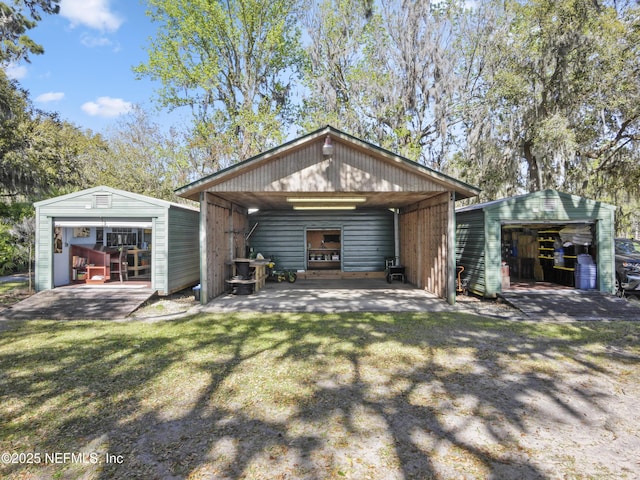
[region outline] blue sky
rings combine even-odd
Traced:
[[[155,86],[148,80],[136,80],[132,67],[146,61],[145,49],[155,33],[156,28],[145,15],[146,3],[140,0],[60,0],[61,12],[57,15],[44,17],[35,29],[29,32],[30,36],[44,47],[46,53],[31,57],[31,63],[21,63],[7,67],[8,74],[30,92],[30,97],[36,106],[44,110],[58,112],[62,118],[80,127],[100,132],[116,122],[121,115],[125,114],[136,104],[153,113],[158,123],[166,125],[170,122],[168,114],[157,114],[152,99]]]

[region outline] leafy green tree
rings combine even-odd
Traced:
[[[26,33],[30,29],[34,28],[42,18],[42,14],[57,14],[59,10],[59,0],[14,0],[10,2],[0,2],[0,64],[5,64],[22,60],[28,60],[30,54],[41,54],[45,51],[42,46],[33,41]]]
[[[361,94],[359,99],[366,117],[375,119],[375,126],[382,144],[410,158],[421,161],[436,169],[443,169],[452,143],[452,126],[456,121],[455,98],[460,82],[456,74],[457,53],[452,47],[462,3],[456,1],[442,2],[419,1],[399,3],[393,0],[382,0],[380,18],[381,32],[370,29],[363,57],[357,68],[355,91]]]
[[[475,94],[466,97],[475,100],[465,104],[468,156],[483,167],[482,178],[490,178],[492,168],[499,169],[498,180],[512,183],[515,189],[536,190],[547,188],[558,188],[575,193],[598,193],[597,198],[602,198],[601,188],[611,178],[628,175],[629,159],[633,157],[640,139],[640,85],[638,81],[639,10],[637,5],[575,0],[533,0],[527,1],[485,1],[476,13],[481,17],[490,9],[500,12],[491,29],[479,29],[466,42],[466,71]]]
[[[305,49],[301,83],[304,88],[304,95],[300,104],[298,120],[303,131],[309,131],[324,125],[330,124],[365,139],[373,140],[368,119],[362,117],[357,110],[357,103],[354,99],[355,94],[354,80],[357,65],[362,56],[363,46],[366,42],[367,30],[372,29],[379,30],[374,6],[370,2],[359,0],[325,0],[321,2],[306,0],[304,6],[301,21],[309,41]]]
[[[319,4],[309,0],[303,20],[310,43],[307,48],[304,79],[307,92],[301,111],[302,123],[312,125],[324,119],[361,137],[437,168],[443,167],[452,145],[452,127],[457,119],[454,104],[459,80],[455,69],[458,53],[451,47],[463,2],[399,2],[392,0],[373,2],[358,0],[326,0]]]
[[[0,201],[0,274],[6,274],[18,271],[30,271],[31,263],[33,256],[33,247],[35,235],[34,209],[31,203],[21,202],[4,203]]]
[[[194,167],[188,154],[189,150],[177,131],[164,132],[157,123],[153,122],[146,111],[137,107],[112,128],[105,137],[96,142],[86,151],[87,156],[83,161],[83,186],[87,188],[99,185],[105,185],[120,189],[171,201],[185,201],[174,194],[176,188],[194,179],[189,176]]]
[[[193,121],[192,149],[199,149],[210,171],[258,153],[269,146],[280,143],[284,137],[292,95],[292,82],[298,60],[298,30],[295,24],[295,4],[287,0],[275,0],[267,2],[260,0],[149,0],[148,16],[160,27],[148,50],[148,61],[134,69],[139,76],[159,81],[162,86],[157,92],[159,106],[171,109],[186,107],[191,110]]]
[[[76,127],[59,119],[56,114],[33,109],[27,93],[20,88],[16,82],[8,80],[4,74],[0,71],[0,97],[5,100],[5,115],[0,120],[0,194],[5,198],[39,198],[80,184],[78,161],[81,148],[80,142],[85,135]]]
[[[30,107],[27,93],[19,88],[15,81],[10,81],[2,71],[0,71],[0,187],[0,194],[4,196],[14,195],[23,188],[28,189],[33,183],[31,176],[31,170],[24,160],[24,156],[19,153],[24,151],[25,143],[24,139],[19,133],[23,124],[29,120],[28,110]]]
[[[34,258],[35,236],[35,216],[24,217],[21,221],[13,223],[10,233],[13,237],[14,241],[13,245],[14,255],[13,260],[17,271],[27,271],[29,280],[29,291],[32,291],[32,266]]]

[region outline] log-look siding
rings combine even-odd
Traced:
[[[442,298],[447,298],[449,283],[448,279],[450,242],[455,240],[449,238],[449,220],[450,214],[449,193],[444,193],[436,198],[416,205],[407,209],[400,214],[400,223],[401,263],[406,266],[406,270],[408,281]]]

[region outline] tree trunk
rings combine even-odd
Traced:
[[[538,191],[542,189],[542,174],[543,176],[542,168],[536,156],[532,152],[533,144],[530,140],[525,140],[523,147],[523,153],[528,166],[528,175],[529,179],[528,184],[528,188],[530,192]]]

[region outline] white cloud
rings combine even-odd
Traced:
[[[98,98],[94,103],[93,101],[84,103],[81,108],[84,112],[91,116],[110,117],[114,117],[128,113],[133,108],[133,104],[131,102],[127,102],[120,98],[113,98],[104,96]]]
[[[86,33],[82,33],[80,41],[83,45],[90,48],[99,47],[107,47],[112,45],[114,43],[110,39],[101,36],[99,37],[93,36]]]
[[[26,77],[27,73],[27,67],[23,65],[19,65],[14,63],[11,63],[5,66],[5,73],[9,79],[20,80]]]
[[[35,101],[38,102],[45,103],[58,101],[64,98],[65,94],[62,92],[49,92],[42,94],[35,98]]]
[[[60,15],[70,20],[72,26],[83,25],[96,30],[112,32],[117,31],[122,24],[124,20],[120,15],[110,10],[110,0],[61,0],[60,5]]]

